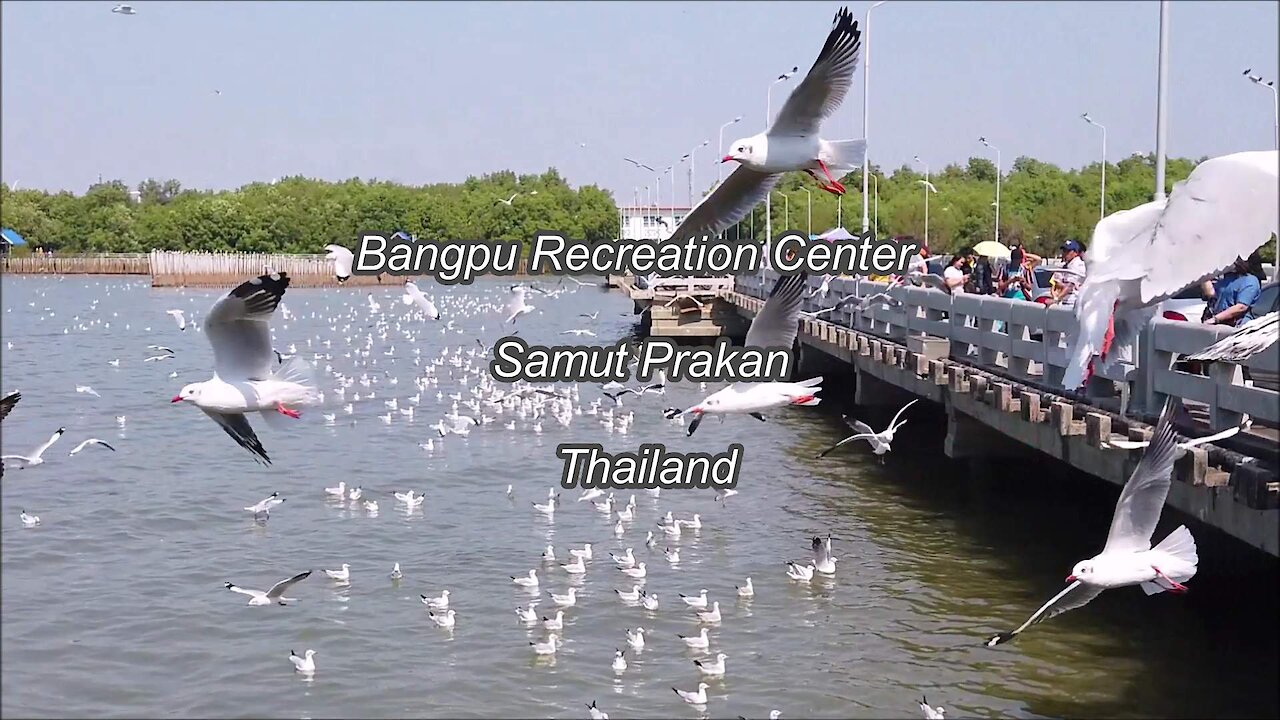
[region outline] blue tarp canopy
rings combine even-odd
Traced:
[[[7,243],[13,246],[19,246],[26,245],[25,239],[17,232],[9,228],[0,229],[0,234]]]

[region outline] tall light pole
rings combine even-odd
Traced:
[[[681,161],[689,160],[688,178],[689,184],[688,192],[689,200],[689,206],[693,207],[694,180],[695,174],[696,152],[698,148],[709,145],[709,139],[696,146],[687,154],[681,157]]]
[[[812,236],[812,192],[806,187],[802,186],[800,189],[807,194],[807,232],[808,236]]]
[[[659,172],[656,176],[655,185],[656,183],[656,188],[655,197],[656,195],[655,211],[660,221],[661,217],[661,211],[660,207],[661,199],[661,179],[663,173]],[[661,240],[661,222],[655,224],[655,229],[656,239]]]
[[[864,38],[862,43],[863,67],[863,136],[864,144],[862,199],[863,208],[861,229],[864,234],[869,228],[868,183],[867,173],[869,169],[869,82],[870,60],[870,31],[871,11],[889,0],[878,0],[867,9],[863,27]]]
[[[930,173],[928,164],[915,155],[914,160],[924,166],[925,170],[925,178],[923,186],[925,203],[924,204],[925,215],[924,236],[924,246],[928,246],[929,209],[930,179]]]
[[[723,135],[726,128],[741,121],[743,116],[738,116],[731,120],[721,125],[719,129],[719,141],[718,150],[721,157],[725,155],[724,148]],[[723,163],[717,163],[718,174],[717,185],[723,180],[722,174],[723,168]]]
[[[674,179],[674,165],[671,165],[664,171],[670,175],[670,182],[669,180],[670,190],[671,211],[672,217],[670,231],[672,235],[676,229],[675,216],[675,202]]]
[[[773,87],[779,83],[787,81],[798,72],[798,66],[793,66],[792,70],[779,75],[768,87],[767,94],[767,107],[765,129],[767,131],[772,121],[771,100],[771,94]],[[766,194],[766,215],[765,219],[766,227],[766,243],[772,240],[771,226],[771,197],[772,193]]]
[[[1100,204],[1100,222],[1105,216],[1105,202],[1106,158],[1106,128],[1092,119],[1087,111],[1081,115],[1081,118],[1091,125],[1098,127],[1102,130],[1102,152],[1101,175]]]
[[[784,200],[784,231],[788,230],[790,229],[789,220],[789,197],[783,191],[778,193]]]
[[[879,237],[878,222],[878,175],[873,174],[872,177],[874,181],[874,208],[873,231],[875,236]]]
[[[1275,149],[1280,150],[1280,92],[1277,88],[1274,81],[1266,81],[1260,76],[1251,74],[1251,69],[1246,69],[1242,74],[1256,85],[1269,89],[1273,94],[1273,128]]]
[[[1156,135],[1155,166],[1155,193],[1153,199],[1160,200],[1166,197],[1165,186],[1167,126],[1167,95],[1169,12],[1170,4],[1168,0],[1160,0],[1159,26]]]
[[[995,240],[999,242],[1000,197],[1001,183],[1001,157],[999,148],[992,145],[987,141],[985,137],[980,137],[979,142],[990,149],[996,150],[996,169],[997,173],[996,182],[995,207]]]

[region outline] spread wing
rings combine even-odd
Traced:
[[[860,440],[866,440],[874,446],[878,446],[878,442],[875,435],[870,433],[860,433],[845,438],[821,452],[817,457],[822,458],[836,449],[848,443]]]
[[[674,241],[717,235],[743,218],[755,207],[763,201],[781,178],[781,174],[767,174],[758,172],[740,165],[718,186],[695,206],[667,240]]]
[[[1221,339],[1197,353],[1187,356],[1186,360],[1214,360],[1237,361],[1244,360],[1264,351],[1275,344],[1280,334],[1280,313],[1270,312],[1246,323],[1235,332]]]
[[[1171,402],[1162,414],[1152,439],[1138,465],[1121,491],[1103,552],[1124,551],[1144,551],[1150,548],[1150,540],[1157,524],[1170,487],[1172,469],[1178,454],[1176,438],[1172,424]]]
[[[1058,615],[1086,604],[1095,598],[1102,592],[1102,588],[1087,585],[1077,579],[1043,605],[1019,627],[1012,631],[996,635],[987,640],[986,645],[991,647],[1011,640],[1030,626],[1047,620]]]
[[[305,579],[313,572],[309,570],[279,582],[273,586],[266,592],[266,596],[273,599],[279,597],[293,585]]]
[[[265,380],[271,373],[274,357],[270,340],[269,319],[281,300],[290,280],[285,272],[266,275],[244,282],[214,304],[205,322],[205,330],[215,354],[215,374],[224,381]]]
[[[12,410],[17,403],[21,398],[21,392],[14,392],[0,399],[0,421],[2,421]]]
[[[833,114],[842,102],[850,88],[860,49],[861,31],[847,8],[842,8],[835,16],[832,28],[815,62],[804,79],[790,95],[780,111],[769,132],[782,135],[816,135],[823,120]]]
[[[778,347],[790,349],[798,332],[798,325],[808,276],[804,272],[793,275],[782,276],[778,279],[763,307],[753,320],[748,331],[744,345],[752,347]]]
[[[910,401],[906,404],[897,412],[888,426],[891,431],[895,431],[898,426],[898,421],[899,419],[905,411],[920,399],[917,398]]]
[[[353,261],[353,253],[347,248],[337,245],[326,245],[325,250],[329,252],[325,257],[334,261],[335,271],[335,276],[340,280],[345,280],[351,276]]]
[[[209,411],[202,408],[205,413],[218,423],[220,427],[242,447],[248,450],[259,461],[269,465],[271,461],[257,436],[244,414],[240,413],[232,413],[228,414]]]

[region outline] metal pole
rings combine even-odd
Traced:
[[[1001,191],[1001,154],[999,148],[989,143],[985,137],[980,137],[979,142],[989,148],[995,150],[997,158],[996,165],[997,176],[996,181],[995,206],[995,240],[999,242],[1000,197]]]
[[[1081,114],[1081,116],[1086,122],[1102,130],[1102,154],[1100,204],[1100,221],[1105,217],[1105,190],[1106,168],[1106,127],[1095,121],[1091,118],[1088,112]]]
[[[807,234],[812,237],[812,194],[808,188],[802,186],[801,190],[805,192],[807,196]]]
[[[1159,200],[1166,198],[1165,185],[1167,134],[1167,99],[1169,19],[1170,0],[1160,0],[1158,66],[1155,177],[1156,185],[1154,199]]]
[[[873,179],[875,180],[874,187],[874,227],[873,225],[874,234],[877,238],[879,236],[878,223],[878,175],[872,175]]]
[[[929,165],[917,156],[914,156],[914,159],[925,167],[925,183],[923,187],[925,199],[924,206],[925,215],[924,220],[924,245],[928,247],[929,211],[929,196],[930,192],[929,185],[930,176]]]
[[[659,173],[656,178],[656,195],[655,211],[660,220],[661,214],[660,204],[661,202],[661,173]],[[655,223],[655,231],[656,239],[661,240],[661,223]]]
[[[725,128],[742,120],[742,116],[737,116],[732,120],[721,125],[719,131],[719,142],[718,149],[720,157],[724,156],[724,150],[723,135]],[[722,178],[723,163],[717,163],[718,172],[717,187],[723,179]]]
[[[869,228],[868,183],[867,172],[869,168],[869,86],[870,64],[870,34],[871,11],[889,0],[880,0],[869,7],[865,15],[863,31],[864,36],[862,49],[863,59],[863,136],[864,144],[862,196],[862,218],[861,229],[864,234]]]
[[[673,234],[676,228],[675,225],[675,202],[674,179],[674,165],[668,167],[666,171],[671,174],[670,182],[671,216],[672,214],[670,231]]]

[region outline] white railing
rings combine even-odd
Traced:
[[[726,277],[690,278],[660,278],[651,282],[649,289],[656,293],[693,295],[702,294],[715,294],[734,290],[735,282],[732,276]]]
[[[933,288],[898,286],[861,279],[834,279],[829,282],[829,294],[806,299],[805,310],[812,313],[831,306],[849,294],[864,298],[885,292],[894,303],[871,302],[867,307],[847,307],[838,312],[823,313],[818,319],[902,343],[910,336],[930,336],[949,340],[949,356],[999,373],[1051,387],[1059,386],[1068,363],[1066,340],[1077,324],[1073,310],[995,297],[966,294],[950,295]],[[1095,363],[1095,375],[1112,381],[1122,388],[1122,411],[1137,410],[1151,414],[1170,395],[1209,406],[1212,429],[1219,430],[1237,424],[1244,412],[1262,425],[1280,425],[1280,392],[1245,383],[1241,366],[1274,374],[1280,365],[1277,346],[1240,364],[1213,362],[1208,376],[1194,374],[1177,366],[1177,357],[1205,348],[1234,329],[1155,318],[1142,329],[1131,362]],[[767,269],[761,273],[737,276],[735,291],[759,299],[765,298],[779,275]],[[809,278],[810,287],[817,289],[820,278]]]

